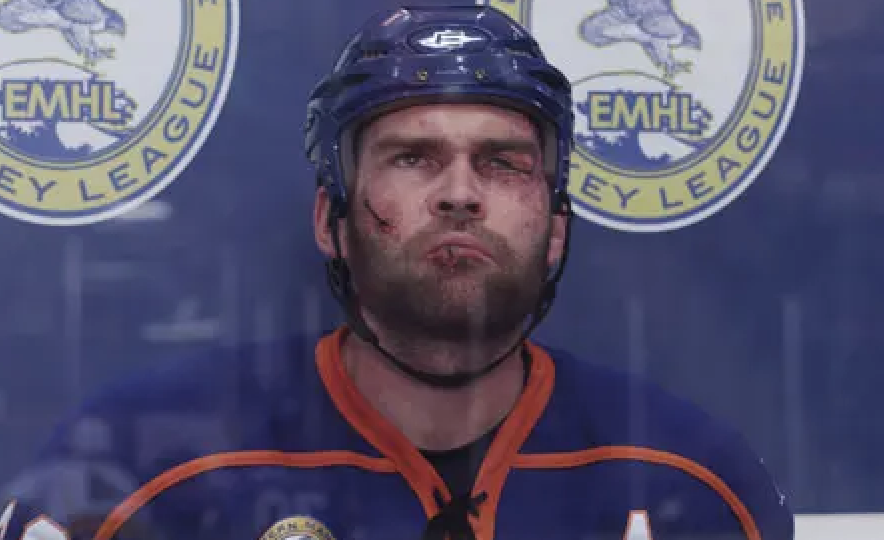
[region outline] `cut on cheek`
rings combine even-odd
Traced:
[[[366,215],[364,220],[368,228],[373,234],[377,235],[392,236],[395,240],[399,238],[402,219],[402,214],[401,207],[392,201],[382,199],[373,201],[366,197],[363,201],[363,205]]]

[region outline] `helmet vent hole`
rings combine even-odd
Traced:
[[[531,70],[530,75],[542,82],[553,90],[554,92],[567,91],[569,88],[570,83],[559,75],[543,70]]]
[[[383,57],[387,55],[387,51],[383,50],[367,50],[363,51],[360,60],[369,60]]]
[[[514,55],[529,57],[533,57],[534,56],[531,52],[524,49],[518,48],[514,48],[510,46],[505,48],[506,53]]]

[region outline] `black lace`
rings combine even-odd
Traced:
[[[441,509],[434,517],[429,520],[421,540],[476,540],[475,533],[469,521],[469,516],[479,517],[478,506],[486,501],[488,495],[484,492],[474,496],[468,493],[451,499],[447,504],[443,504],[440,493],[436,492],[436,499]]]

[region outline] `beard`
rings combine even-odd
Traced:
[[[351,214],[347,219],[349,250],[348,262],[360,305],[375,317],[387,331],[406,341],[424,340],[454,343],[512,340],[521,332],[526,318],[536,308],[547,271],[547,255],[550,239],[550,225],[538,236],[524,255],[517,254],[503,237],[477,227],[439,224],[421,231],[400,245],[388,245],[385,235],[366,235],[358,230]],[[493,261],[452,254],[444,261],[427,256],[427,251],[441,234],[454,231],[472,234],[486,248]]]

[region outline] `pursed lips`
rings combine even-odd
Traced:
[[[447,234],[437,241],[427,253],[428,257],[433,257],[441,255],[458,257],[467,256],[465,257],[479,258],[491,260],[492,257],[487,248],[473,236],[464,234]]]

